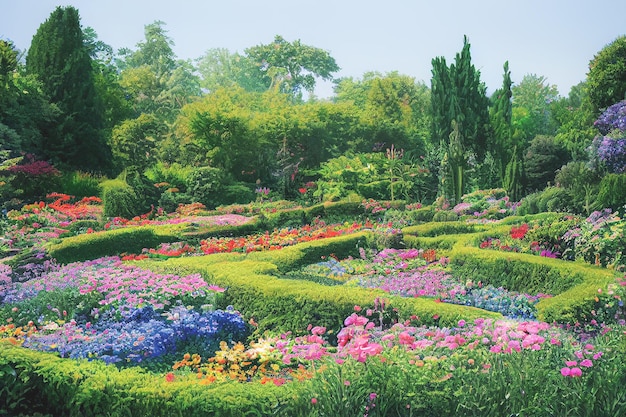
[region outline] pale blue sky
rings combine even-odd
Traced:
[[[290,41],[300,39],[302,43],[327,50],[342,69],[336,76],[361,77],[367,71],[389,72],[394,70],[430,85],[432,57],[443,56],[450,62],[462,47],[464,34],[469,37],[473,61],[490,93],[501,85],[503,63],[508,59],[514,83],[518,83],[527,73],[547,77],[548,83],[557,85],[560,94],[566,96],[572,86],[585,79],[589,62],[598,51],[618,37],[626,34],[626,0],[517,0],[439,0],[428,1],[392,0],[382,1],[360,0],[319,0],[307,2],[292,0],[220,0],[0,0],[0,38],[13,40],[19,49],[26,50],[38,27],[58,5],[72,5],[80,11],[81,25],[93,27],[101,40],[115,48],[133,47],[144,38],[144,26],[158,20],[165,22],[168,33],[175,43],[174,51],[180,59],[197,58],[210,48],[222,48],[241,53],[248,47],[271,42],[276,34]],[[317,94],[323,98],[333,93],[329,85],[318,87]]]

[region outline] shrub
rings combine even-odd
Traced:
[[[626,174],[609,174],[602,178],[595,203],[595,207],[601,209],[609,208],[615,211],[622,209],[623,210],[626,203]]]
[[[221,169],[210,167],[200,167],[191,172],[187,179],[187,192],[194,202],[199,202],[210,208],[215,208],[218,204],[220,198],[220,194],[223,190],[224,185],[225,175]]]
[[[157,246],[161,243],[179,241],[178,228],[170,227],[152,227],[144,226],[142,227],[131,227],[75,236],[66,238],[61,243],[51,244],[48,248],[48,254],[60,263],[67,263],[88,260],[108,256],[118,255],[123,252],[139,253],[145,248],[152,248]]]
[[[137,196],[131,186],[127,184],[124,180],[118,179],[102,182],[102,189],[103,213],[105,217],[114,217],[131,218],[139,214],[137,202]]]
[[[358,185],[357,189],[360,195],[367,199],[384,200],[390,199],[390,181],[386,180],[377,181]]]

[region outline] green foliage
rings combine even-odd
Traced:
[[[104,181],[101,185],[102,189],[103,213],[105,217],[120,217],[129,219],[139,214],[137,204],[137,196],[131,186],[122,179]]]
[[[210,208],[214,208],[220,202],[220,195],[223,191],[224,187],[225,175],[222,169],[211,167],[200,167],[191,172],[187,179],[187,193],[194,202],[199,202]]]
[[[575,213],[580,214],[589,214],[593,211],[594,201],[597,195],[598,187],[600,180],[598,173],[588,167],[587,163],[580,161],[573,161],[565,165],[556,173],[555,182],[559,187],[563,187],[567,192],[572,202],[571,210]]]
[[[600,209],[609,208],[615,211],[624,210],[626,205],[626,174],[608,174],[602,178],[599,188],[595,203],[595,207]]]
[[[547,187],[542,191],[528,195],[522,199],[520,205],[517,209],[517,213],[520,215],[535,214],[545,212],[553,212],[557,211],[562,212],[574,211],[572,205],[572,201],[569,193],[564,188],[558,187]]]
[[[567,161],[569,156],[567,151],[564,146],[557,142],[553,137],[545,136],[537,136],[530,142],[529,146],[524,155],[524,167],[526,178],[526,188],[532,191],[543,190],[548,184],[554,184],[555,174]]]
[[[64,172],[60,179],[59,192],[65,194],[73,196],[79,199],[85,197],[101,196],[101,188],[100,183],[103,179],[92,174],[76,171]]]
[[[451,210],[439,210],[434,213],[432,220],[434,222],[445,222],[458,220],[459,218],[458,214]]]
[[[446,171],[452,178],[452,194],[458,203],[465,192],[464,188],[467,181],[464,174],[467,163],[466,150],[475,153],[479,162],[483,159],[486,151],[487,129],[489,122],[488,106],[489,102],[486,96],[486,86],[480,79],[480,73],[471,62],[470,43],[465,36],[462,52],[456,54],[455,62],[448,67],[445,58],[439,57],[432,60],[431,100],[433,114],[432,125],[432,136],[434,143],[444,148],[447,152]]]
[[[83,39],[78,10],[71,6],[63,7],[58,6],[38,29],[33,38],[26,60],[27,73],[36,75],[42,82],[43,90],[49,97],[51,102],[56,104],[62,113],[57,129],[50,129],[47,139],[42,145],[42,155],[47,159],[51,159],[56,163],[65,164],[85,171],[105,169],[110,160],[110,150],[105,141],[102,130],[103,122],[99,99],[96,95],[92,61]]]
[[[62,264],[99,258],[101,257],[119,255],[121,251],[132,253],[141,253],[142,249],[157,247],[160,243],[179,241],[181,231],[180,227],[166,226],[142,227],[130,227],[69,237],[64,239],[59,243],[51,244],[48,248],[48,254]]]
[[[323,50],[303,44],[298,40],[290,42],[277,35],[271,44],[251,47],[245,50],[247,57],[257,65],[258,77],[264,80],[269,89],[274,89],[285,93],[292,94],[297,98],[301,98],[302,91],[313,92],[315,85],[315,76],[330,81],[333,73],[338,71],[339,67],[329,53]]]
[[[153,184],[161,184],[165,183],[164,187],[176,188],[181,192],[185,192],[188,178],[194,169],[192,166],[184,166],[178,163],[167,164],[163,162],[158,162],[148,168],[147,168],[144,174]]]
[[[589,72],[587,76],[587,81],[589,88],[589,97],[596,114],[613,104],[623,100],[626,92],[626,36],[620,36],[600,50],[594,57],[589,64]]]

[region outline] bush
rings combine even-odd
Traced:
[[[127,184],[124,180],[118,179],[106,181],[101,184],[102,188],[103,214],[106,217],[120,217],[129,219],[139,214],[141,214],[137,202],[137,196],[131,186]]]
[[[215,208],[218,204],[220,200],[220,195],[223,191],[225,175],[221,169],[210,167],[201,167],[192,171],[187,179],[187,192],[193,201],[202,203],[208,208]]]
[[[626,203],[626,174],[609,174],[602,178],[595,203],[595,207],[599,209],[604,209],[609,208],[614,211],[623,210]]]
[[[48,248],[49,255],[60,263],[67,263],[95,259],[102,257],[117,255],[123,252],[134,253],[139,253],[145,248],[153,248],[162,243],[180,241],[178,234],[179,228],[168,226],[162,226],[152,227],[144,226],[142,227],[130,227],[102,232],[81,235],[65,238],[61,243],[51,244]]]
[[[440,210],[435,212],[432,219],[433,222],[440,222],[455,221],[459,219],[459,215],[453,211],[449,210]]]
[[[390,180],[382,180],[364,184],[360,184],[356,187],[360,195],[367,199],[373,199],[381,201],[390,199]]]

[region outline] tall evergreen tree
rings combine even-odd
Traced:
[[[92,171],[105,169],[110,160],[110,152],[106,144],[101,130],[103,123],[101,107],[94,84],[92,61],[88,50],[84,45],[78,10],[69,6],[56,8],[45,22],[41,24],[32,40],[26,59],[26,69],[28,73],[36,75],[42,82],[44,92],[49,96],[51,102],[57,105],[63,114],[56,131],[49,132],[43,143],[43,156],[70,168]]]
[[[491,98],[490,116],[492,131],[492,136],[488,148],[494,158],[495,164],[498,170],[500,183],[503,185],[506,173],[506,166],[511,160],[513,154],[512,135],[512,103],[511,99],[512,95],[512,84],[508,61],[504,65],[503,83],[501,88],[495,91]]]
[[[432,110],[432,137],[435,142],[440,144],[448,154],[447,162],[448,170],[454,173],[453,178],[454,201],[458,203],[465,190],[463,185],[468,183],[465,174],[468,157],[468,153],[473,153],[478,161],[484,157],[487,142],[489,121],[488,104],[485,84],[480,81],[480,73],[471,62],[470,44],[465,36],[463,50],[455,56],[455,62],[448,67],[444,57],[437,57],[432,60],[431,100]],[[456,141],[451,150],[451,137]],[[454,159],[450,156],[454,152]]]

